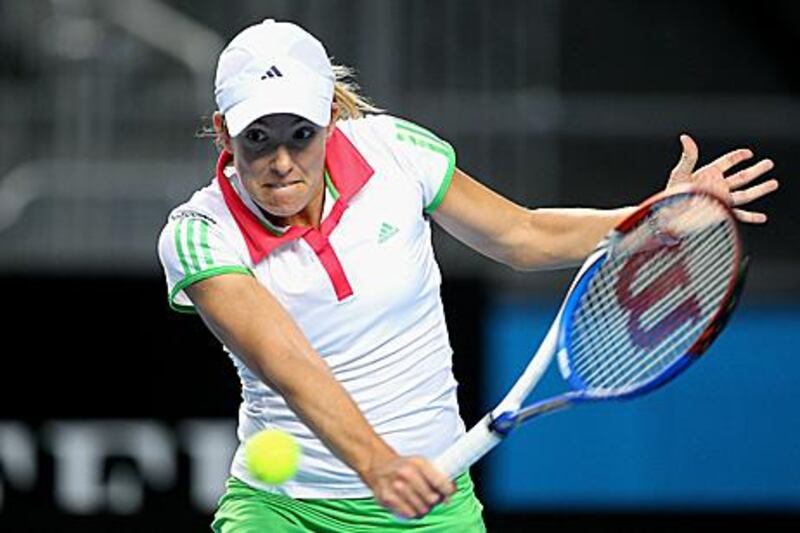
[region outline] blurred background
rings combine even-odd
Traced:
[[[776,161],[782,191],[754,205],[770,214],[768,225],[744,230],[753,263],[741,310],[708,357],[674,385],[636,403],[597,407],[545,418],[513,437],[478,466],[475,475],[490,531],[641,530],[692,530],[725,523],[775,529],[800,523],[800,358],[800,228],[797,217],[800,131],[799,4],[789,1],[486,0],[0,0],[0,290],[6,305],[0,385],[0,531],[206,531],[234,449],[238,383],[231,364],[198,318],[170,312],[155,243],[168,211],[210,180],[216,153],[210,141],[195,136],[214,109],[212,85],[217,53],[238,30],[265,17],[294,20],[318,36],[336,61],[356,67],[364,92],[383,108],[431,129],[456,147],[459,167],[522,204],[608,207],[637,202],[662,187],[679,154],[679,133],[694,134],[703,163],[742,145]],[[552,317],[571,272],[519,274],[485,260],[437,231],[435,237],[465,421],[473,424],[515,379]]]

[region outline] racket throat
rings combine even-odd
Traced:
[[[574,392],[566,393],[556,397],[538,402],[525,407],[515,414],[515,423],[518,425],[530,419],[546,414],[568,408],[578,402],[592,399],[581,391],[575,391]]]
[[[510,411],[504,411],[496,416],[492,415],[489,424],[489,429],[494,433],[503,438],[505,438],[519,423],[517,413]]]

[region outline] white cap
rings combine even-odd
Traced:
[[[219,110],[225,117],[230,136],[237,136],[252,122],[265,115],[280,113],[289,113],[303,117],[320,126],[327,126],[331,117],[331,106],[334,90],[334,77],[331,64],[323,45],[313,36],[295,24],[267,19],[261,23],[246,28],[233,38],[220,55],[216,71],[215,98]]]

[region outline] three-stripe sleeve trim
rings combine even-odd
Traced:
[[[212,266],[214,263],[213,258],[211,253],[211,249],[208,243],[208,234],[209,224],[204,222],[201,226],[201,238],[200,243],[202,251],[204,256],[204,260],[208,266]]]
[[[395,122],[397,138],[400,141],[409,143],[413,145],[425,148],[446,157],[447,161],[447,167],[441,182],[437,191],[430,203],[424,208],[424,212],[429,215],[435,211],[442,202],[451,183],[455,168],[456,161],[455,152],[451,145],[430,132],[411,123],[403,121]]]
[[[191,218],[179,220],[176,225],[174,232],[174,241],[178,257],[184,274],[188,275],[208,269],[214,265],[214,261],[211,249],[208,242],[209,223],[204,220]],[[197,227],[198,223],[200,227],[198,232]]]
[[[199,259],[197,253],[195,239],[195,228],[197,220],[195,219],[191,219],[188,221],[187,236],[187,241],[189,249],[189,253],[193,267],[195,272],[200,271],[202,267],[201,267]]]
[[[176,225],[174,232],[174,237],[177,254],[184,272],[186,273],[190,272],[190,268],[185,256],[183,249],[182,239],[181,237],[184,220],[180,220]]]

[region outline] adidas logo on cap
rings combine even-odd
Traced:
[[[270,67],[260,79],[263,80],[269,78],[279,77],[283,77],[283,75],[278,68],[274,65]]]

